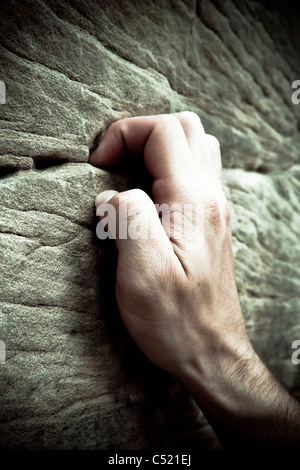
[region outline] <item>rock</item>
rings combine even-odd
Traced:
[[[116,253],[113,243],[98,241],[95,231],[94,197],[102,189],[124,190],[132,185],[146,183],[140,174],[118,174],[97,169],[88,164],[89,151],[96,133],[121,117],[155,113],[168,113],[188,109],[200,115],[207,132],[218,136],[222,148],[224,187],[231,206],[237,282],[248,332],[256,349],[276,375],[296,394],[300,395],[300,372],[291,360],[293,340],[300,338],[300,216],[299,209],[300,187],[300,109],[291,102],[291,85],[299,68],[298,9],[295,2],[292,10],[283,2],[192,1],[164,0],[160,2],[76,0],[72,2],[49,0],[15,2],[9,0],[0,4],[0,79],[6,86],[6,104],[0,104],[0,178],[1,223],[0,340],[6,343],[6,362],[0,365],[0,446],[4,449],[97,449],[218,448],[218,440],[190,396],[175,379],[149,363],[133,343],[120,320],[114,297]]]

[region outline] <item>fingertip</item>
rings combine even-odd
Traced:
[[[89,163],[95,166],[102,166],[101,152],[99,150],[99,146],[92,152],[91,153],[89,157]]]
[[[93,162],[94,158],[94,153],[96,152],[93,152],[89,154],[88,164],[89,163],[91,164],[94,165],[94,160]]]
[[[98,194],[95,199],[95,205],[96,209],[99,205],[103,204],[105,204],[109,201],[116,195],[118,194],[118,191],[112,190],[105,190]]]
[[[106,166],[105,165],[107,149],[105,148],[107,147],[104,140],[103,136],[102,139],[94,146],[92,146],[90,153],[89,159],[89,163],[95,166],[102,167]]]

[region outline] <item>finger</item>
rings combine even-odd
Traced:
[[[123,261],[140,263],[144,259],[146,263],[155,256],[164,263],[170,262],[174,263],[174,268],[178,266],[182,274],[189,272],[189,260],[194,259],[202,246],[203,226],[203,206],[199,214],[199,205],[186,205],[174,204],[170,206],[164,203],[160,205],[155,205],[146,193],[138,189],[121,192],[114,191],[105,191],[99,194],[95,200],[97,208],[96,212],[101,221],[97,226],[96,231],[98,238],[103,239],[109,238],[115,240]]]
[[[118,191],[112,190],[106,190],[97,195],[95,199],[96,214],[100,220],[96,227],[96,233],[99,239],[104,240],[108,238],[115,239],[116,235],[116,217],[115,213],[116,212],[112,213],[112,206],[108,203],[112,198],[118,194]]]
[[[147,265],[149,261],[149,257],[154,258],[161,259],[163,264],[167,260],[171,261],[179,267],[180,263],[173,250],[172,244],[167,235],[160,221],[156,208],[152,201],[146,193],[138,189],[135,189],[119,193],[112,191],[105,191],[99,194],[96,199],[97,207],[97,215],[103,218],[103,223],[108,225],[108,230],[115,240],[118,249],[121,262],[124,266],[137,266],[142,264],[144,259]],[[109,212],[108,216],[104,217],[104,212]]]
[[[90,163],[105,168],[115,167],[128,153],[135,154],[144,154],[145,163],[149,171],[154,178],[162,178],[178,173],[187,166],[187,164],[191,159],[191,154],[182,127],[176,118],[171,115],[161,115],[157,116],[147,116],[124,119],[116,122],[108,129],[102,140],[90,157]]]
[[[208,149],[205,137],[205,132],[199,116],[193,112],[186,111],[178,113],[174,113],[174,116],[178,119],[182,126],[189,146],[190,150],[195,161],[200,165],[209,164],[209,149]]]
[[[215,173],[219,181],[221,182],[222,178],[222,164],[221,157],[220,144],[218,140],[215,136],[209,134],[205,134],[207,145],[209,149],[209,154],[212,164]]]
[[[107,203],[108,201],[118,194],[119,194],[119,192],[114,190],[105,190],[98,194],[95,199],[95,206],[97,207],[101,204]]]

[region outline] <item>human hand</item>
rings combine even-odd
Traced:
[[[128,154],[143,154],[146,167],[154,179],[152,190],[153,202],[143,191],[135,189],[119,193],[105,191],[96,198],[96,206],[105,203],[112,204],[116,210],[118,221],[120,209],[124,208],[135,213],[134,222],[147,229],[151,225],[152,239],[115,238],[119,253],[117,272],[116,295],[120,313],[130,334],[145,355],[158,366],[174,374],[185,382],[194,370],[215,377],[224,362],[226,366],[239,360],[242,354],[252,352],[245,328],[235,282],[229,209],[221,184],[221,160],[218,140],[205,133],[200,120],[194,113],[184,112],[179,114],[130,118],[115,122],[108,130],[89,160],[92,164],[106,168],[115,167]],[[193,213],[201,222],[198,227],[189,227],[194,233],[183,232],[179,234],[176,225],[176,210],[171,215],[171,231],[164,229],[154,204],[182,207],[184,204],[193,206]],[[121,223],[126,223],[125,210],[122,210]]]
[[[247,335],[236,288],[231,240],[230,214],[221,183],[221,159],[218,141],[205,133],[199,118],[193,113],[184,112],[179,114],[130,118],[119,121],[111,126],[90,158],[92,164],[106,168],[114,167],[125,157],[130,158],[130,154],[143,154],[145,164],[153,179],[152,200],[143,191],[135,189],[123,192],[105,191],[96,197],[97,212],[103,216],[105,207],[115,207],[117,218],[115,231],[118,256],[116,296],[121,316],[132,337],[146,356],[158,366],[177,376],[189,389],[221,440],[228,445],[263,445],[287,448],[300,448],[300,405],[272,375],[253,350]],[[170,226],[160,219],[154,204],[167,204],[171,222]],[[193,211],[182,218],[188,225],[182,229],[177,223],[183,204],[192,205]],[[130,237],[132,224],[144,234],[151,226],[151,238]],[[125,227],[128,237],[120,236],[120,229]],[[202,223],[194,225],[190,222],[198,218]]]

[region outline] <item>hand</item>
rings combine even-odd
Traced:
[[[200,120],[194,113],[184,112],[179,114],[130,118],[113,123],[90,158],[92,164],[106,168],[112,167],[131,154],[143,155],[145,164],[153,178],[152,199],[143,191],[135,189],[119,193],[106,190],[96,197],[96,205],[101,208],[104,203],[114,206],[117,214],[116,239],[118,258],[116,296],[120,313],[130,334],[145,355],[158,366],[177,376],[189,389],[223,441],[243,439],[264,443],[290,444],[299,433],[300,414],[298,405],[276,381],[254,352],[247,335],[236,288],[231,240],[230,214],[221,183],[221,159],[218,141],[205,133]],[[161,220],[154,204],[164,204],[170,208],[170,226]],[[184,204],[192,206],[192,214],[183,217],[186,228],[179,227],[177,222]],[[145,234],[151,226],[151,237],[144,239],[130,237],[132,225]],[[288,422],[295,433],[293,439],[288,439],[286,431],[288,415],[294,416]],[[119,228],[125,226],[128,237],[123,239],[119,234]],[[201,221],[195,228],[190,222],[196,219]]]
[[[132,190],[113,195],[110,191],[98,195],[97,204],[108,203],[115,207],[119,219],[120,206],[135,212],[135,222],[147,229],[151,226],[153,237],[149,239],[115,239],[119,251],[117,275],[116,294],[121,316],[131,335],[145,355],[158,366],[182,378],[190,367],[209,368],[213,375],[219,353],[216,348],[227,352],[226,359],[236,360],[241,353],[239,345],[250,347],[244,326],[235,282],[231,240],[230,217],[226,199],[221,186],[221,159],[218,141],[205,133],[198,116],[192,113],[186,112],[181,114],[132,118],[119,121],[111,126],[91,158],[91,163],[106,168],[116,165],[127,153],[144,155],[145,164],[154,179],[153,188],[153,202],[142,190]],[[153,203],[171,206],[177,203],[181,207],[185,204],[191,205],[201,221],[193,240],[185,240],[184,234],[166,233]],[[173,212],[173,222],[176,217]]]

